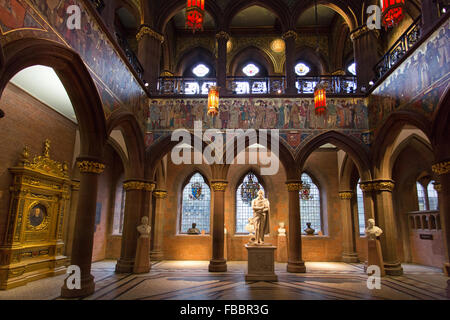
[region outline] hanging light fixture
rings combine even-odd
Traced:
[[[315,110],[316,115],[322,115],[325,113],[326,107],[326,85],[322,83],[319,83],[316,87],[314,92],[314,96]]]
[[[205,9],[205,0],[187,0],[186,11],[186,26],[194,31],[192,32],[194,33],[198,30],[203,30],[204,15]]]
[[[393,26],[398,24],[403,18],[404,4],[405,6],[405,0],[381,0],[382,2],[382,22],[386,29],[393,27]]]
[[[209,89],[208,98],[208,112],[207,110],[208,115],[213,116],[214,116],[218,115],[219,109],[219,87],[215,86],[211,86]]]

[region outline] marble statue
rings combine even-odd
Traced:
[[[365,230],[366,235],[369,241],[370,240],[374,240],[383,233],[382,229],[376,226],[375,225],[375,220],[373,219],[368,219],[368,225]]]
[[[278,236],[286,236],[285,222],[284,224],[284,222],[280,222],[279,225],[278,232]]]
[[[257,198],[252,201],[251,205],[254,213],[253,220],[255,231],[256,245],[262,245],[264,242],[264,235],[270,232],[269,227],[269,219],[270,205],[268,199],[264,198],[264,192],[261,188],[258,192]]]
[[[193,235],[197,234],[201,234],[200,230],[197,228],[196,227],[196,223],[192,223],[192,227],[188,229],[187,233]]]
[[[255,236],[255,227],[254,223],[253,218],[249,218],[248,220],[248,224],[245,227],[246,231],[248,231],[250,236],[248,244],[250,245],[254,244],[256,239]]]
[[[140,235],[140,237],[149,237],[151,231],[151,227],[149,224],[149,220],[147,216],[145,216],[141,218],[141,223],[137,228],[138,231]]]

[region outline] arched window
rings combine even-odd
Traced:
[[[359,231],[360,235],[365,235],[365,221],[364,206],[364,202],[363,193],[360,187],[360,179],[357,184],[356,190],[357,192],[357,199],[358,217]]]
[[[251,201],[257,197],[257,193],[261,188],[264,192],[264,187],[260,184],[257,177],[253,172],[249,172],[244,178],[241,184],[237,187],[236,192],[236,229],[235,233],[248,233],[245,229],[245,227],[248,223],[249,218],[253,217],[253,211],[251,207]],[[267,195],[264,196],[267,198]]]
[[[427,210],[426,207],[425,191],[422,185],[418,182],[416,184],[418,201],[419,209],[419,211],[422,211]]]
[[[210,232],[210,204],[211,196],[210,189],[203,176],[199,172],[193,174],[189,181],[185,185],[182,192],[181,214],[180,233],[187,233],[188,229],[191,228],[193,223],[197,223],[197,227],[200,231],[205,230],[205,234]]]
[[[356,63],[354,62],[350,64],[347,68],[348,71],[354,76],[356,76]]]
[[[307,75],[310,71],[311,70],[309,66],[304,63],[301,62],[296,65],[294,70],[297,75],[299,76],[303,76]]]
[[[431,181],[428,185],[427,190],[428,194],[429,206],[429,210],[438,210],[438,196],[437,192],[434,187],[434,185],[435,181]]]
[[[303,234],[306,227],[306,223],[311,223],[311,226],[317,234],[320,229],[323,233],[322,218],[321,209],[320,190],[307,173],[303,173],[301,177],[303,184],[303,189],[300,193],[300,201],[301,223],[302,224],[301,228]]]

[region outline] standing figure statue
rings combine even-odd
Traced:
[[[252,208],[254,212],[253,223],[254,223],[255,231],[256,245],[260,245],[264,243],[264,235],[269,233],[269,215],[270,207],[268,199],[264,198],[264,192],[261,188],[258,192],[257,198],[252,201]]]

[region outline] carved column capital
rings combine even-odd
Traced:
[[[125,191],[140,190],[151,192],[153,191],[155,187],[155,183],[142,181],[134,180],[128,180],[130,181],[126,181],[123,183],[123,187]]]
[[[375,180],[373,181],[368,181],[362,182],[360,183],[360,187],[363,192],[383,191],[387,191],[392,192],[394,189],[395,185],[394,181],[390,180]]]
[[[432,166],[432,170],[435,174],[440,175],[450,174],[450,161],[443,161],[445,162],[440,162],[435,164]]]
[[[295,41],[296,40],[298,36],[296,31],[292,30],[290,30],[286,32],[282,35],[282,39],[285,40],[291,37],[293,37]]]
[[[158,189],[153,192],[154,197],[158,199],[166,199],[168,195],[168,192],[166,190],[162,190]]]
[[[440,183],[434,183],[434,188],[439,194],[442,190],[442,187]]]
[[[303,188],[302,181],[287,181],[286,184],[288,192],[293,192],[297,191],[298,192]]]
[[[368,33],[373,32],[377,36],[375,37],[379,38],[380,34],[378,30],[374,29],[369,29],[366,24],[354,30],[350,33],[350,37],[352,41],[353,41]]]
[[[216,182],[212,182],[211,185],[212,189],[216,192],[225,192],[226,188],[228,184],[228,182],[226,181],[214,181]]]
[[[78,161],[77,159],[77,165],[81,173],[91,173],[100,174],[104,171],[105,167],[106,166],[102,163],[92,160],[83,159],[79,159]]]
[[[72,180],[71,187],[72,190],[77,191],[80,189],[80,181]]]
[[[139,31],[136,36],[136,38],[138,42],[146,35],[147,35],[161,42],[162,44],[164,41],[164,36],[161,34],[155,31],[149,27],[145,25],[142,25],[139,30]]]
[[[354,194],[352,191],[340,191],[339,194],[339,198],[342,200],[351,200]]]
[[[221,31],[216,34],[216,38],[217,40],[221,39],[225,39],[227,42],[231,37],[228,33],[224,31]]]

